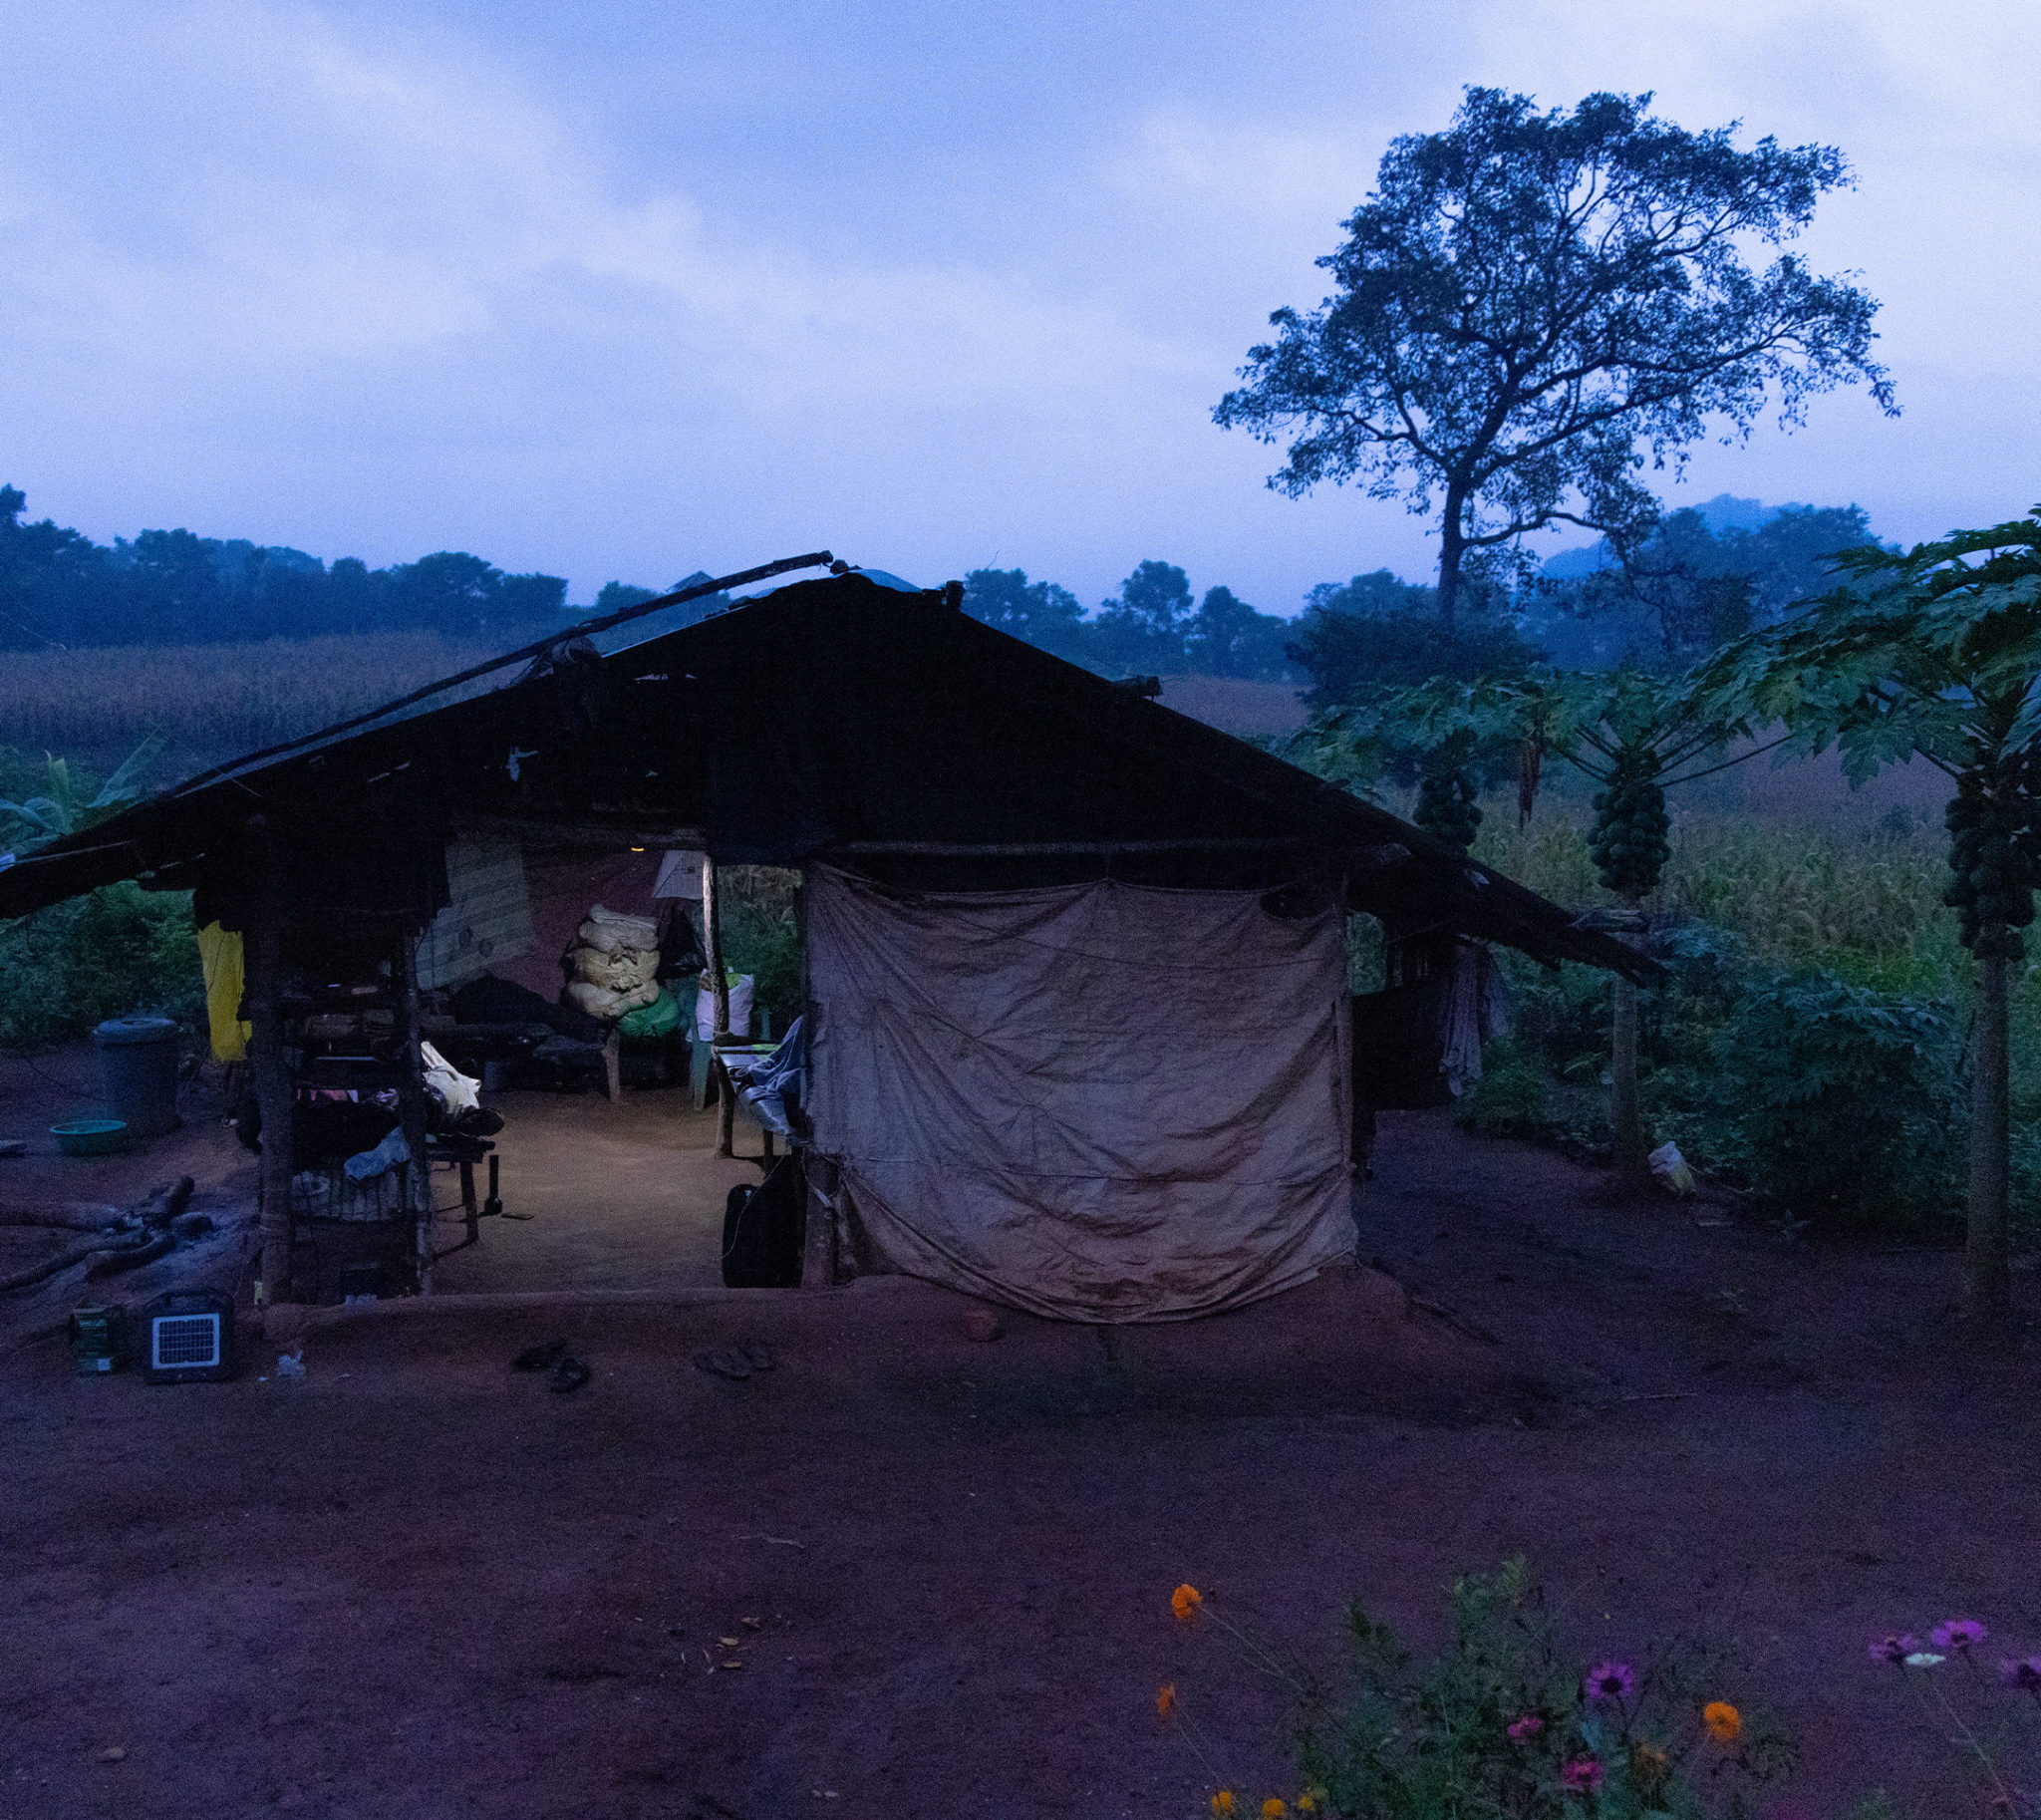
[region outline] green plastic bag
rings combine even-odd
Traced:
[[[662,985],[657,997],[651,1004],[634,1009],[618,1020],[616,1028],[621,1036],[629,1038],[654,1038],[668,1035],[677,1030],[680,1024],[679,1008],[671,992]]]

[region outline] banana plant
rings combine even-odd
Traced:
[[[0,799],[0,847],[22,856],[50,842],[94,824],[147,794],[143,782],[166,744],[159,736],[150,736],[142,741],[100,788],[88,798],[86,782],[75,775],[69,760],[46,755],[43,792],[18,800]]]

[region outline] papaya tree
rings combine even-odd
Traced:
[[[1670,851],[1665,789],[1719,767],[1715,758],[1744,728],[1696,699],[1686,681],[1656,677],[1628,665],[1609,673],[1574,673],[1536,666],[1518,676],[1465,683],[1443,678],[1317,718],[1311,735],[1318,754],[1344,743],[1348,773],[1371,777],[1398,763],[1419,773],[1417,824],[1463,848],[1471,847],[1480,819],[1474,772],[1478,755],[1516,749],[1520,821],[1529,821],[1547,758],[1559,758],[1599,782],[1590,846],[1602,885],[1625,903],[1628,924],[1640,923],[1642,902],[1658,889]],[[1638,1000],[1635,982],[1619,976],[1611,987],[1610,1127],[1618,1169],[1633,1186],[1650,1179],[1637,1085]]]
[[[1698,687],[1717,712],[1784,725],[1799,748],[1815,755],[1835,745],[1851,782],[1860,784],[1888,764],[1918,758],[1948,775],[1953,787],[1946,811],[1950,876],[1944,901],[1958,913],[1960,940],[1975,964],[1963,1301],[1973,1318],[1996,1317],[2009,1302],[2009,969],[2024,956],[2041,862],[2041,505],[2026,517],[1898,551],[1864,545],[1835,557],[1841,584],[1784,619],[1725,648],[1702,669]]]
[[[1521,815],[1528,820],[1545,755],[1557,756],[1598,782],[1590,847],[1602,885],[1624,902],[1632,925],[1641,927],[1643,901],[1658,890],[1670,852],[1666,789],[1720,767],[1716,756],[1743,728],[1697,702],[1685,680],[1652,675],[1626,664],[1609,673],[1567,673],[1536,669],[1504,688],[1517,706],[1524,741],[1519,801]],[[1639,1012],[1636,982],[1618,975],[1611,985],[1610,1128],[1617,1169],[1634,1186],[1649,1182],[1648,1147],[1641,1116],[1637,1066]]]

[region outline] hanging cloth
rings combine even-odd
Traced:
[[[211,1052],[215,1062],[232,1062],[244,1061],[252,1026],[238,1017],[244,990],[244,952],[241,932],[224,930],[218,921],[210,922],[197,932],[208,1019]]]

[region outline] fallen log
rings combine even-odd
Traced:
[[[43,1227],[88,1233],[102,1232],[120,1224],[124,1211],[111,1205],[79,1202],[0,1204],[0,1227]]]
[[[0,1293],[31,1288],[60,1273],[110,1250],[106,1238],[102,1237],[94,1242],[63,1253],[38,1265],[0,1280]],[[147,1239],[144,1244],[154,1243]],[[129,1249],[141,1249],[140,1245]]]
[[[143,1244],[120,1249],[103,1250],[88,1264],[85,1275],[88,1281],[95,1281],[138,1268],[162,1256],[174,1249],[178,1242],[174,1234],[164,1231]]]

